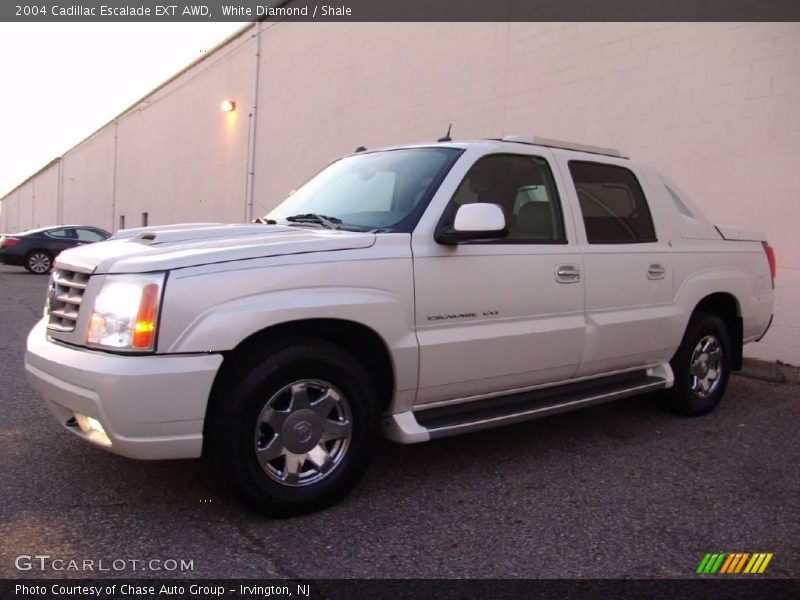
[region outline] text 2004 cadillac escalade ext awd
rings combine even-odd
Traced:
[[[333,162],[267,215],[262,224],[168,226],[122,232],[107,242],[63,252],[55,263],[45,316],[29,334],[26,366],[34,385],[60,423],[88,441],[125,456],[150,460],[213,456],[245,503],[269,515],[290,515],[321,508],[341,498],[364,473],[380,432],[393,441],[412,443],[528,419],[660,389],[679,413],[706,414],[721,400],[731,370],[740,367],[743,344],[762,337],[771,321],[775,264],[771,248],[758,233],[715,227],[673,184],[653,170],[610,150],[513,135],[501,140],[429,144],[358,153]]]

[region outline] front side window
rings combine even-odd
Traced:
[[[306,183],[265,217],[276,221],[297,224],[327,224],[340,229],[398,231],[407,232],[412,229],[439,184],[462,151],[454,148],[408,148],[403,149],[356,154],[334,162]]]
[[[524,155],[495,154],[481,158],[472,166],[456,191],[444,215],[451,225],[458,207],[467,203],[481,202],[498,204],[504,211],[509,231],[505,238],[493,239],[492,243],[566,243],[560,203],[550,167],[544,158]]]
[[[576,189],[588,241],[590,244],[655,242],[656,237],[650,211],[642,189],[635,175],[629,169],[607,164],[579,161],[569,161],[569,167]]]

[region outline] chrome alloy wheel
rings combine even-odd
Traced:
[[[341,462],[348,450],[352,435],[352,416],[348,400],[335,386],[322,380],[302,379],[284,386],[267,401],[258,418],[255,434],[255,452],[258,462],[269,477],[282,484],[290,486],[303,486],[318,482],[331,474]]]
[[[51,258],[45,253],[37,252],[28,257],[28,265],[31,271],[37,274],[43,274],[49,271],[51,267]]]
[[[721,341],[715,336],[710,334],[702,337],[693,350],[690,362],[690,383],[692,391],[701,398],[708,398],[717,390],[722,380],[722,358],[723,354]]]

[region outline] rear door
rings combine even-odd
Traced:
[[[577,376],[586,376],[657,364],[671,358],[670,334],[674,314],[670,247],[665,235],[659,236],[642,184],[643,180],[626,160],[600,157],[591,154],[556,151],[561,172],[565,179],[575,212],[579,247],[582,254],[585,282],[586,340]]]
[[[570,216],[564,212],[547,150],[537,148],[537,154],[490,154],[476,159],[459,183],[444,209],[439,211],[439,227],[451,222],[459,205],[475,202],[498,203],[504,210],[510,228],[506,238],[451,245],[436,244],[432,230],[418,227],[412,238],[415,284],[416,322],[420,351],[418,404],[500,392],[573,377],[579,363],[584,338],[583,283],[580,273],[580,257]]]

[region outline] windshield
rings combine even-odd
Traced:
[[[462,150],[451,148],[411,148],[359,154],[343,158],[333,163],[310,180],[269,213],[266,218],[281,222],[317,226],[321,225],[343,229],[397,231],[410,231],[438,185]]]

